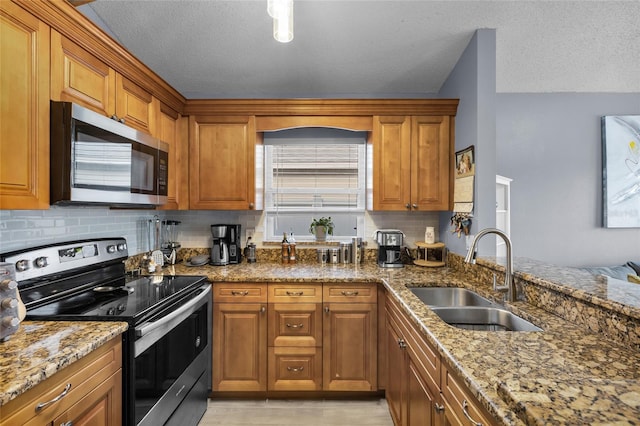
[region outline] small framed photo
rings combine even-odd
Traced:
[[[471,176],[475,174],[475,168],[474,145],[464,149],[456,152],[455,156],[456,162],[456,170],[455,174],[456,178],[460,177]]]

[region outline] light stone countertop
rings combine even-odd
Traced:
[[[0,407],[50,377],[58,371],[87,355],[113,338],[117,337],[128,329],[127,323],[119,322],[81,322],[25,321],[20,324],[18,331],[10,337],[7,341],[0,343]]]
[[[457,373],[476,397],[499,422],[506,425],[583,424],[640,424],[640,353],[532,305],[522,302],[508,303],[507,308],[542,328],[543,332],[495,332],[463,330],[447,325],[409,290],[406,286],[452,286],[469,288],[491,299],[498,300],[500,296],[493,292],[487,279],[484,283],[472,272],[450,268],[424,268],[410,265],[400,269],[383,269],[374,264],[354,265],[340,265],[257,263],[242,265],[189,267],[181,264],[170,267],[177,274],[205,275],[214,282],[381,282],[420,328],[427,341],[437,348],[446,366]],[[584,298],[595,297],[575,286],[582,282],[586,286],[598,285],[598,279],[586,277],[576,270],[575,275],[566,270],[561,278],[571,281],[574,286],[567,289],[567,294],[577,293]],[[639,309],[600,296],[599,305],[621,310],[640,316]],[[542,275],[549,272],[545,266],[532,262],[526,278],[534,277],[538,267]],[[631,285],[622,292],[640,295],[640,287]],[[560,288],[559,283],[537,279],[545,285]]]

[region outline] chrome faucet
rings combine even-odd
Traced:
[[[512,245],[508,236],[501,230],[494,228],[485,228],[477,233],[469,249],[465,258],[465,263],[476,264],[476,247],[479,240],[486,234],[494,234],[501,237],[504,241],[506,246],[506,255],[505,278],[503,286],[496,286],[494,276],[494,290],[508,293],[507,294],[507,301],[512,302],[517,301],[517,289],[512,274],[513,266]]]

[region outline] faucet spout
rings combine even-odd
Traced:
[[[508,236],[501,230],[494,228],[485,228],[477,233],[465,257],[465,263],[475,263],[475,255],[478,242],[485,234],[494,234],[502,238],[506,246],[506,255],[505,276],[504,285],[494,287],[495,290],[507,292],[507,297],[508,301],[513,302],[517,300],[517,289],[513,277],[513,265],[512,244]]]

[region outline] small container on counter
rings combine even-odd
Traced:
[[[340,245],[340,252],[341,262],[344,264],[352,263],[352,243],[348,242],[341,242]]]
[[[318,263],[322,264],[323,265],[327,263],[328,259],[328,248],[319,248],[315,251],[317,252],[317,257]]]
[[[340,248],[330,248],[329,251],[329,258],[328,262],[332,264],[339,264],[340,262]]]

